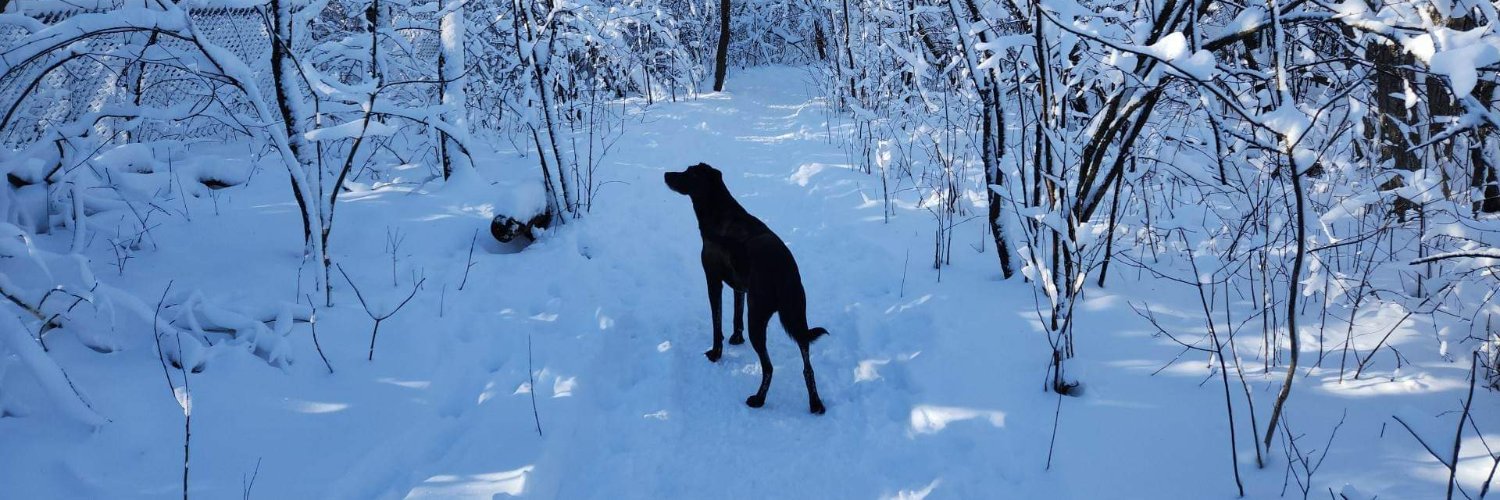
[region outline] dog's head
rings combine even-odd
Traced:
[[[667,186],[674,191],[680,194],[691,196],[715,192],[725,189],[721,171],[703,163],[700,163],[689,167],[681,172],[668,172],[664,174],[664,179]]]

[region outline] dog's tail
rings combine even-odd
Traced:
[[[806,343],[810,344],[819,338],[829,333],[825,328],[819,327],[815,327],[807,330],[803,337]]]
[[[805,311],[797,308],[790,308],[779,312],[784,331],[801,345],[809,345],[819,338],[829,333],[826,329],[819,327],[808,328]]]

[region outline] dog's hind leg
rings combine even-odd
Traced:
[[[711,315],[713,335],[712,348],[704,353],[710,362],[717,362],[722,354],[722,346],[724,338],[722,330],[722,296],[723,282],[717,277],[705,272],[707,279],[707,283],[709,302],[711,309]]]
[[[823,414],[825,410],[817,391],[814,373],[809,354],[809,347],[814,339],[827,331],[820,328],[814,329],[808,329],[805,317],[805,306],[800,307],[795,301],[788,307],[784,307],[779,314],[783,327],[789,335],[799,346],[804,366],[803,372],[808,393],[810,413]]]
[[[758,357],[761,369],[762,380],[757,393],[751,396],[746,400],[746,404],[751,407],[758,408],[763,406],[771,382],[774,369],[766,348],[766,331],[771,316],[775,311],[766,305],[763,298],[759,299],[755,296],[751,296],[749,307],[749,340]]]
[[[809,398],[810,412],[816,414],[824,414],[825,408],[819,396],[817,391],[814,372],[809,357],[809,342],[798,341],[804,365],[804,375]]]
[[[734,290],[733,313],[733,332],[728,341],[731,345],[739,345],[744,342],[743,331],[743,317],[745,305],[745,292],[738,290]]]

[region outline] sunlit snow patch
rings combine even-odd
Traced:
[[[978,418],[984,418],[994,427],[1003,428],[1005,423],[1005,413],[998,411],[975,410],[967,408],[918,405],[912,409],[910,417],[911,430],[918,434],[932,434],[941,431],[951,423]]]
[[[410,492],[406,498],[410,499],[427,498],[488,498],[502,495],[519,496],[524,493],[529,473],[535,468],[532,464],[514,470],[499,472],[465,475],[436,475],[428,478]]]
[[[573,395],[573,391],[577,384],[576,381],[576,377],[568,377],[566,378],[558,378],[554,380],[553,397],[556,398],[569,397]]]
[[[431,381],[416,381],[400,380],[388,377],[377,379],[378,383],[379,382],[398,386],[411,389],[425,389],[431,385]]]
[[[830,166],[822,163],[808,163],[800,166],[796,172],[790,176],[790,180],[800,186],[807,186],[812,178]]]
[[[881,500],[922,500],[929,496],[937,486],[941,483],[941,479],[935,479],[920,490],[902,490],[894,495],[883,496]]]
[[[890,359],[872,359],[860,361],[855,369],[854,374],[856,383],[873,381],[882,378],[878,371],[880,367],[889,363]]]
[[[292,410],[302,413],[315,414],[333,413],[346,409],[351,405],[343,403],[336,403],[309,401],[300,401],[295,400],[289,401],[289,405]]]

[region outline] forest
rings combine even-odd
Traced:
[[[1484,0],[710,0],[0,0],[0,378],[0,498],[1155,498],[1487,498],[1500,464],[1500,1]],[[745,285],[729,278],[725,317],[710,260],[724,240],[671,176],[702,162],[796,259],[789,271],[806,293],[806,322],[756,320],[771,294],[749,285],[750,345],[739,345]],[[750,282],[788,270],[725,250]]]

